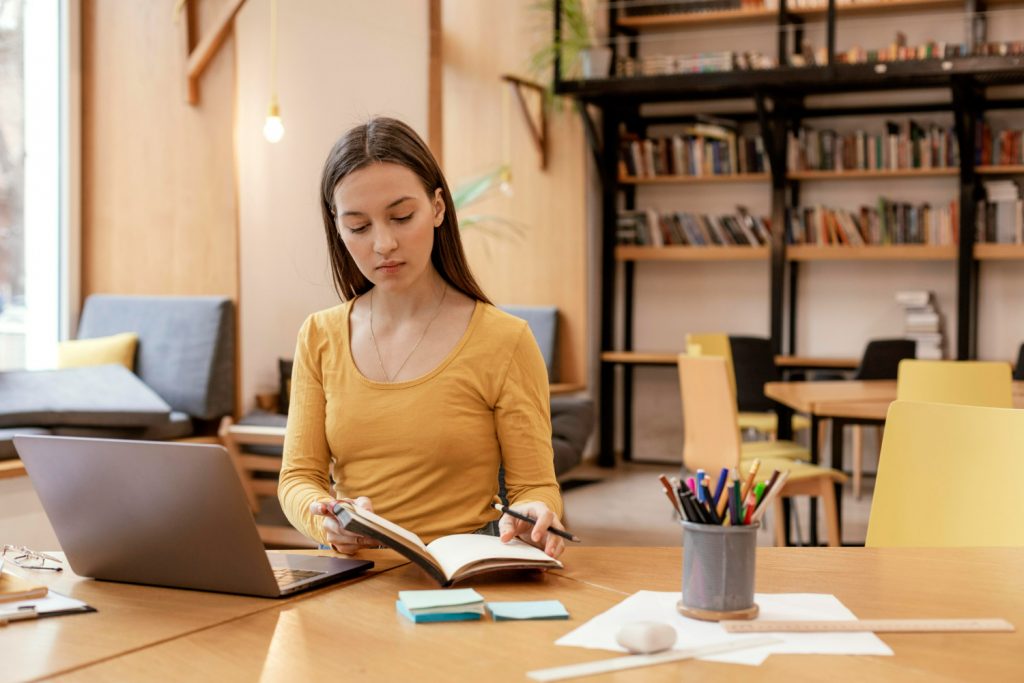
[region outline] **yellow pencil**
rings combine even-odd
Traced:
[[[746,501],[748,493],[749,493],[753,486],[754,480],[759,469],[761,463],[760,459],[755,459],[752,464],[746,481],[741,492],[741,496],[740,498],[741,502]]]

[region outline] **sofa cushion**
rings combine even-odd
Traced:
[[[557,327],[558,317],[557,308],[552,306],[523,306],[501,305],[500,309],[527,322],[538,344],[548,371],[549,381],[556,382],[557,375],[555,366],[557,343]]]
[[[583,397],[555,396],[551,398],[552,437],[556,476],[559,476],[580,463],[588,440],[593,430],[594,420],[594,405],[590,399]]]
[[[183,297],[91,295],[85,303],[78,332],[78,339],[89,339],[124,332],[134,332],[140,336],[135,369],[139,377],[174,409],[201,419],[214,419],[234,411],[234,370],[235,319],[232,301],[224,297],[204,296]]]
[[[14,436],[23,435],[28,435],[39,436],[52,434],[50,430],[42,428],[26,427],[17,427],[8,429],[0,429],[0,460],[6,460],[18,457],[12,440]]]
[[[140,440],[157,441],[176,439],[187,437],[191,435],[193,431],[192,419],[185,413],[175,411],[171,412],[167,421],[145,427],[91,427],[69,426],[56,426],[52,428],[52,434],[60,436]]]
[[[90,339],[66,340],[59,343],[57,368],[82,367],[118,363],[133,372],[135,355],[139,337],[134,333],[125,332],[109,336]]]
[[[0,373],[0,427],[25,426],[46,427],[58,425],[69,426],[141,427],[167,422],[171,408],[135,375],[119,364],[99,366],[43,371],[13,371]]]

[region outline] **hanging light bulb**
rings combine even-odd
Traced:
[[[278,143],[282,138],[285,131],[280,115],[280,111],[277,96],[277,0],[271,0],[271,29],[270,38],[271,60],[271,97],[267,116],[263,128],[263,134],[266,140],[271,143]]]
[[[274,96],[269,106],[268,113],[263,128],[263,134],[266,140],[271,143],[278,143],[282,138],[285,131],[283,123],[280,116],[279,106]]]
[[[507,197],[512,197],[514,193],[512,182],[511,168],[507,165],[504,165],[499,172],[499,191]]]

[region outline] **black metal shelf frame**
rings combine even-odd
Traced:
[[[562,81],[560,55],[554,61],[554,92],[575,99],[602,182],[600,258],[601,303],[600,336],[602,352],[615,348],[614,302],[616,289],[615,230],[620,192],[627,209],[635,208],[636,187],[619,183],[617,172],[620,122],[642,136],[648,126],[677,121],[672,115],[642,116],[641,105],[652,103],[748,99],[754,110],[741,113],[742,119],[756,118],[768,152],[771,169],[771,219],[773,226],[784,226],[787,205],[799,205],[799,183],[786,178],[786,149],[788,132],[798,129],[803,119],[818,117],[952,111],[960,150],[959,247],[957,266],[957,320],[956,359],[976,358],[979,263],[974,257],[975,212],[971,209],[982,194],[974,166],[974,129],[985,109],[1024,108],[1024,100],[985,100],[986,87],[1024,83],[1024,56],[969,57],[861,64],[838,64],[835,59],[836,0],[829,0],[826,18],[828,65],[698,74],[629,77]],[[770,333],[775,352],[795,354],[798,263],[786,261],[785,230],[773,230],[770,266]],[[633,365],[602,360],[599,373],[599,465],[614,466],[616,365],[621,365],[623,374],[623,459],[632,460]],[[949,101],[932,103],[807,107],[804,100],[809,95],[937,88],[949,91]],[[633,350],[635,264],[631,261],[622,264],[623,319],[621,330],[623,351]],[[786,64],[786,27],[792,27],[793,42],[799,45],[803,20],[786,12],[786,0],[779,0],[777,24],[779,28],[778,64]],[[964,11],[970,20],[964,42],[971,46],[985,38],[982,0],[964,0]],[[618,27],[618,3],[609,3],[608,18],[611,36],[636,34],[634,30]],[[554,39],[558,45],[561,34],[561,0],[554,0]],[[630,55],[636,57],[636,41],[629,42]],[[600,113],[600,123],[595,123],[593,113]]]

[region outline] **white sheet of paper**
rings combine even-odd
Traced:
[[[0,605],[0,611],[16,611],[21,608],[33,606],[38,614],[83,608],[87,606],[85,602],[62,595],[51,590],[45,597],[18,601],[5,602]]]
[[[622,625],[638,621],[658,621],[672,625],[677,631],[677,649],[716,643],[747,634],[729,634],[719,624],[686,618],[678,613],[676,605],[681,595],[677,592],[640,591],[555,641],[560,645],[625,652],[616,642],[615,637]],[[759,666],[772,653],[803,654],[892,655],[892,650],[873,633],[781,633],[776,635],[783,641],[779,644],[707,657],[706,660]],[[759,620],[851,620],[857,617],[832,594],[755,594],[755,601],[760,607]]]

